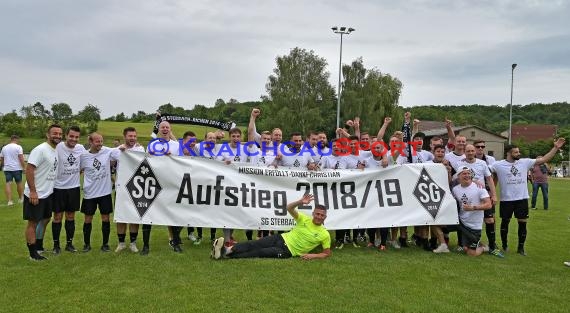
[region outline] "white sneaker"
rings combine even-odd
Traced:
[[[447,245],[448,244],[442,243],[437,248],[432,251],[435,253],[449,253],[450,251]]]
[[[456,249],[456,252],[461,253],[465,252],[464,251],[464,248],[462,246],[458,246]]]
[[[22,204],[23,202],[23,198],[20,198],[18,201],[18,203]]]
[[[191,233],[188,235],[188,239],[194,242],[195,241],[198,239],[193,235],[195,234]]]
[[[120,242],[117,247],[115,251],[117,253],[118,253],[126,249],[126,244],[124,242]]]
[[[12,201],[8,201],[7,204],[7,206],[11,206],[15,203]]]
[[[390,245],[395,249],[400,249],[401,247],[398,241],[399,240],[392,240],[394,241],[389,241]]]
[[[489,246],[485,245],[486,244],[481,244],[480,246],[483,250],[483,252],[489,252]]]
[[[563,263],[565,266],[570,267],[570,261],[565,262]]]
[[[136,245],[136,242],[131,242],[129,246],[130,250],[134,253],[138,253],[139,251]]]

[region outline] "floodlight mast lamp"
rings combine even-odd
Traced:
[[[510,105],[509,124],[509,144],[511,144],[512,138],[512,116],[513,88],[514,75],[514,71],[517,66],[517,65],[515,62],[513,65],[512,63],[511,82],[511,90]]]
[[[341,87],[342,64],[342,55],[343,39],[343,35],[347,35],[354,31],[355,31],[355,29],[350,27],[343,27],[345,26],[339,27],[335,26],[331,28],[334,33],[339,34],[340,34],[340,46],[339,69],[338,79],[337,94],[337,111],[336,128],[338,129],[340,126],[340,107]]]

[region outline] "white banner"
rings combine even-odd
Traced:
[[[329,229],[371,228],[416,225],[449,225],[458,223],[456,203],[450,192],[447,181],[447,172],[441,164],[418,164],[390,167],[385,169],[318,171],[307,171],[284,168],[256,167],[238,163],[227,165],[218,161],[193,157],[164,156],[154,157],[144,153],[126,152],[121,154],[116,189],[115,222],[128,223],[246,229],[289,230],[295,222],[286,211],[287,203],[300,199],[304,193],[312,193],[316,200],[307,207],[298,207],[299,211],[309,215],[314,204],[321,204],[329,208],[325,226]]]

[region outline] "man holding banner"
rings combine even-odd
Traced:
[[[327,216],[327,211],[326,207],[319,205],[315,206],[312,214],[312,218],[302,213],[299,213],[296,208],[301,204],[306,205],[313,201],[313,195],[305,194],[302,198],[287,205],[287,210],[291,216],[295,219],[296,224],[291,231],[281,234],[265,237],[258,240],[239,243],[229,247],[224,247],[224,238],[220,237],[214,241],[211,257],[217,260],[221,258],[254,258],[258,257],[265,258],[288,258],[294,256],[298,256],[305,260],[328,258],[331,254],[330,245],[330,234],[323,225],[324,221]],[[319,253],[308,253],[321,244],[323,251]]]

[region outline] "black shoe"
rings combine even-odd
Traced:
[[[61,253],[61,248],[58,246],[54,246],[53,250],[53,254],[58,255]]]
[[[526,256],[526,253],[524,248],[522,247],[521,247],[517,249],[517,253],[521,255],[522,256]]]
[[[103,252],[110,252],[111,250],[108,244],[103,244],[105,245],[102,245],[100,250]]]
[[[181,253],[182,253],[182,248],[181,250],[180,244],[175,244],[174,246],[173,244],[173,248],[172,246],[174,252]]]
[[[41,255],[36,253],[35,255],[28,257],[31,259],[29,260],[36,261],[40,261],[47,260],[47,257]]]
[[[68,243],[65,248],[65,252],[66,251],[73,253],[77,252],[77,249],[70,243]]]
[[[175,244],[174,245],[174,240],[169,240],[169,243],[170,247],[174,248]]]
[[[86,246],[85,244],[82,250],[83,253],[87,253],[87,252],[91,251],[91,246],[86,244]]]
[[[143,247],[140,253],[141,256],[145,256],[149,254],[149,247],[147,246],[143,246]]]

